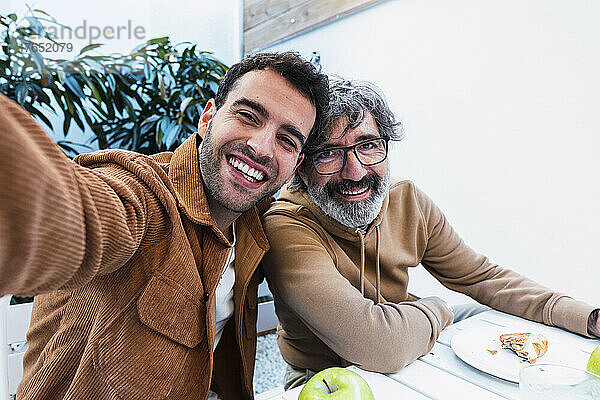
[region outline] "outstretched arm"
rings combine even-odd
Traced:
[[[95,276],[116,270],[128,260],[138,247],[150,223],[147,209],[157,201],[138,177],[116,162],[107,162],[105,167],[95,169],[85,168],[68,159],[26,111],[0,94],[0,294],[32,295],[61,288],[72,288],[82,286]]]
[[[487,257],[477,253],[467,246],[450,225],[443,214],[424,193],[416,191],[428,229],[428,246],[421,262],[435,278],[448,288],[466,294],[481,303],[501,311],[546,324],[559,327],[583,335],[588,334],[588,319],[595,307],[547,288],[513,271],[490,262]]]

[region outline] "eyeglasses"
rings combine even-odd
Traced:
[[[352,151],[360,163],[364,166],[370,166],[378,164],[384,161],[387,157],[388,143],[389,138],[376,138],[362,141],[351,146],[329,148],[325,150],[314,153],[309,156],[317,173],[324,175],[331,175],[339,172],[343,170],[345,166],[347,158],[347,152]]]

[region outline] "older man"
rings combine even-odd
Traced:
[[[0,294],[36,295],[24,364],[24,375],[16,396],[20,399],[202,399],[219,397],[223,399],[250,399],[253,395],[252,383],[256,340],[257,287],[262,277],[255,268],[268,248],[256,206],[267,199],[289,179],[303,158],[303,150],[319,142],[321,116],[327,105],[327,78],[293,53],[254,55],[233,66],[222,80],[215,99],[208,102],[200,118],[199,130],[174,152],[148,156],[121,150],[100,151],[69,160],[21,108],[0,96]]]
[[[328,367],[355,364],[365,369],[385,373],[397,371],[431,349],[441,331],[454,320],[453,311],[437,297],[417,298],[408,292],[409,270],[421,264],[446,287],[468,295],[479,302],[499,310],[582,334],[600,336],[598,309],[542,287],[512,271],[494,264],[468,247],[452,228],[438,207],[409,180],[390,179],[390,168],[387,156],[389,141],[401,139],[401,126],[376,88],[365,82],[333,80],[330,87],[330,104],[332,119],[330,139],[322,148],[307,155],[292,182],[266,214],[264,224],[271,248],[264,261],[266,276],[273,294],[280,323],[278,343],[283,357],[290,366],[284,382],[286,388],[302,384],[315,372]]]

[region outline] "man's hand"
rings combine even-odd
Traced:
[[[590,315],[588,319],[588,333],[593,336],[600,337],[600,320],[599,316],[600,312],[600,309],[595,309]]]

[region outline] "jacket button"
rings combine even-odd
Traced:
[[[208,292],[204,292],[204,300],[206,303],[209,299],[209,294]]]

